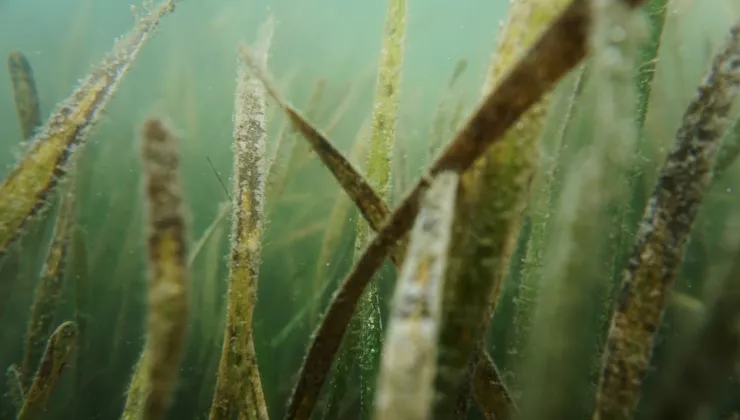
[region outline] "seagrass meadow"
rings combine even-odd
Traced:
[[[733,0],[259,0],[41,1],[0,0],[0,99],[0,270],[0,420],[175,420],[340,420],[513,420],[740,419],[740,162],[740,2]]]

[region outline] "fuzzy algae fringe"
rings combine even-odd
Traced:
[[[289,402],[287,419],[321,417],[314,408],[324,405],[324,416],[340,416],[344,408],[360,409],[358,417],[366,418],[376,404],[375,418],[463,418],[472,395],[485,419],[571,417],[573,408],[589,410],[595,388],[584,370],[598,368],[592,357],[577,367],[588,346],[590,357],[609,334],[604,374],[600,382],[597,410],[607,407],[611,393],[620,397],[621,386],[635,386],[628,390],[634,398],[617,401],[622,406],[594,418],[624,418],[632,415],[644,388],[642,376],[614,377],[615,367],[632,369],[630,363],[645,363],[636,370],[643,375],[652,355],[653,335],[636,347],[631,338],[645,336],[618,328],[638,324],[637,315],[658,313],[653,323],[644,328],[652,335],[661,323],[667,302],[685,299],[672,290],[679,264],[689,268],[681,275],[688,282],[704,280],[707,268],[716,265],[716,249],[702,240],[706,229],[722,229],[708,221],[695,233],[697,255],[683,253],[697,207],[712,182],[722,175],[716,157],[732,98],[715,101],[710,87],[721,78],[715,70],[700,89],[705,107],[692,103],[694,113],[702,114],[693,121],[701,127],[680,129],[676,148],[663,170],[637,239],[626,283],[608,333],[604,317],[591,317],[581,308],[606,313],[613,300],[606,294],[605,303],[585,301],[611,287],[615,269],[625,266],[624,241],[630,241],[637,214],[632,207],[643,210],[645,177],[640,172],[638,147],[647,99],[635,100],[635,86],[643,96],[643,54],[636,54],[632,8],[641,2],[627,0],[575,0],[535,39],[537,32],[532,24],[516,28],[513,22],[539,18],[538,7],[555,7],[555,2],[514,1],[502,44],[523,49],[510,55],[526,57],[487,82],[493,91],[392,214],[387,204],[387,191],[367,179],[311,123],[313,105],[305,119],[279,96],[263,72],[266,49],[246,54],[242,60],[258,62],[257,74],[252,79],[240,67],[235,116],[235,154],[247,151],[248,170],[238,155],[235,163],[233,202],[230,207],[234,213],[233,249],[229,261],[229,299],[233,290],[247,291],[239,296],[238,316],[219,317],[221,287],[215,283],[222,260],[218,257],[225,243],[214,245],[224,226],[218,223],[225,211],[221,212],[190,255],[183,254],[184,274],[196,258],[205,281],[194,282],[198,292],[194,298],[195,307],[186,309],[202,318],[191,317],[198,330],[182,348],[195,370],[183,371],[183,383],[197,383],[199,399],[178,401],[177,412],[203,414],[211,402],[211,415],[219,418],[219,402],[228,404],[226,417],[267,418],[267,408],[261,385],[265,378],[265,392],[288,392],[288,385],[297,381]],[[345,217],[350,205],[344,194],[351,196],[367,221],[360,221],[358,229],[365,229],[366,238],[358,238],[355,265],[331,300],[326,315],[321,320],[300,371],[294,376],[280,366],[278,374],[259,378],[253,323],[259,335],[261,319],[254,313],[261,255],[266,251],[278,251],[280,240],[262,243],[265,222],[265,95],[269,92],[288,115],[287,123],[295,126],[294,133],[308,138],[305,149],[312,147],[344,187],[338,194],[344,199]],[[728,369],[737,349],[727,321],[736,317],[731,308],[737,296],[728,285],[724,290],[727,295],[705,303],[692,316],[703,322],[688,344],[670,382],[657,390],[665,393],[656,405],[659,418],[688,418],[704,405],[715,403],[720,393],[714,390],[728,379],[721,371]],[[493,360],[484,349],[484,333],[500,333],[498,319],[492,331],[487,331],[495,309],[503,316],[510,307],[495,308],[506,275],[511,274],[511,283],[525,282],[521,277],[527,272],[549,280],[540,283],[532,341],[526,359],[517,359],[514,367],[523,370],[522,381],[510,375],[509,355],[503,355],[496,341],[495,358],[505,358],[507,380],[514,388],[523,383],[522,399],[512,398]],[[325,396],[330,401],[322,405],[318,399],[333,364],[335,379],[345,354],[340,344],[371,317],[364,313],[362,294],[390,253],[399,275],[384,352],[379,352],[379,339],[354,343],[347,359],[354,370],[347,380],[360,373],[360,383],[340,388],[360,392],[358,407],[352,393],[336,392]],[[559,175],[557,180],[538,187],[543,213],[528,213],[543,218],[556,216],[534,232],[536,219],[522,227],[522,214],[536,168],[536,134],[540,131],[550,89],[587,55],[590,83],[586,92],[599,98],[579,97],[585,78],[581,67],[557,139],[546,139],[547,147],[565,148],[561,166],[550,165],[542,176]],[[152,372],[161,364],[152,362],[148,351],[142,353],[129,397],[138,399],[133,418],[144,417],[144,401],[158,393],[153,391]],[[307,308],[297,312],[288,326],[316,323],[305,315],[312,309],[317,313],[329,288],[322,277],[313,301],[297,303]],[[579,130],[590,135],[571,136],[563,146],[576,98],[594,109],[581,109],[590,119],[579,120]],[[442,179],[451,178],[449,196],[437,204],[445,208],[444,219],[438,226],[429,215],[440,209],[429,205]],[[239,112],[246,84],[258,91],[261,112]],[[435,240],[419,242],[420,233],[444,227],[437,233],[446,246],[434,249],[433,262],[417,253],[431,252],[420,244],[434,247]],[[28,395],[21,384],[21,370],[11,366],[11,379],[22,402]],[[256,134],[254,144],[239,140],[238,127],[242,118],[252,124],[242,124]],[[289,242],[312,229],[321,228],[326,220],[292,231],[283,240]],[[362,351],[384,357],[377,379],[371,359],[357,357]],[[124,344],[129,322],[120,322],[114,339]],[[518,259],[511,258],[529,252],[525,246],[536,246],[523,270]],[[716,189],[709,199],[719,198],[724,205],[732,199],[725,191]],[[247,279],[248,289],[233,287],[235,276]],[[70,403],[63,415],[77,417],[79,409]],[[88,372],[84,382],[75,384],[77,393],[92,383]],[[220,371],[215,395],[210,395],[215,378],[207,372]],[[443,117],[435,114],[434,131],[444,127]],[[736,56],[727,60],[727,73],[735,71]],[[546,240],[551,237],[565,244],[550,249]],[[86,334],[78,322],[78,350]],[[381,158],[387,163],[384,174],[390,177],[390,154]],[[439,342],[440,327],[452,331],[444,340]],[[645,309],[639,305],[658,299],[657,307]],[[157,397],[160,407],[166,406],[166,392]],[[234,348],[241,352],[230,360],[226,354]],[[503,46],[496,61],[507,61]],[[510,36],[514,29],[526,29],[521,36]],[[100,285],[94,283],[90,296],[96,296]],[[212,327],[230,322],[221,338],[222,329]],[[656,363],[662,363],[662,347],[656,355]],[[482,293],[467,300],[471,289]],[[323,92],[325,82],[317,83],[317,91]],[[740,84],[739,76],[725,85]],[[310,159],[294,155],[304,165]],[[641,293],[658,290],[647,299]],[[208,255],[198,256],[207,244]],[[414,343],[401,349],[398,342]],[[58,410],[55,400],[48,413]],[[596,11],[599,6],[618,9]],[[106,369],[121,367],[114,361]],[[664,5],[663,0],[654,0],[653,5]],[[559,193],[557,205],[549,203]],[[689,152],[681,151],[681,139]],[[642,62],[634,67],[633,56]],[[377,396],[368,399],[377,386]],[[187,317],[183,312],[179,318],[184,323]],[[673,202],[685,198],[689,204]],[[130,225],[139,226],[136,216]],[[396,154],[404,144],[397,142]],[[335,259],[347,255],[341,250]],[[631,79],[639,72],[638,83]],[[521,340],[514,347],[521,351]]]
[[[700,86],[696,96],[685,112],[683,122],[676,135],[676,142],[661,170],[658,181],[646,210],[628,266],[624,272],[621,289],[610,326],[602,373],[599,382],[593,419],[631,419],[640,397],[641,387],[648,365],[658,327],[664,312],[668,295],[675,280],[693,222],[711,177],[713,159],[721,137],[728,123],[728,113],[740,87],[740,24],[732,28],[726,44],[713,61],[711,70]]]
[[[388,0],[385,28],[374,95],[369,148],[365,169],[367,179],[372,189],[387,203],[390,199],[391,181],[391,165],[397,128],[404,46],[406,30],[406,0]],[[362,418],[370,418],[374,399],[375,378],[379,363],[383,330],[380,312],[379,294],[376,282],[371,282],[361,298],[355,317],[360,329],[354,331],[360,335],[351,334],[346,343],[353,348],[353,341],[359,344],[360,408]],[[366,220],[358,218],[355,245],[355,259],[361,255],[362,249],[366,246],[371,229]]]
[[[188,280],[186,232],[186,223],[180,190],[179,167],[179,156],[175,137],[160,119],[150,119],[143,124],[141,156],[145,180],[144,188],[146,196],[148,262],[149,266],[147,295],[148,301],[146,343],[129,390],[123,416],[124,420],[155,420],[163,418],[175,385],[183,351],[188,319]]]
[[[565,173],[565,184],[559,201],[553,229],[559,245],[550,247],[545,252],[542,270],[547,279],[542,285],[533,325],[534,333],[524,374],[525,391],[521,404],[524,418],[535,420],[567,417],[585,389],[591,363],[583,363],[591,353],[583,350],[583,343],[593,341],[591,324],[594,297],[611,281],[611,271],[604,272],[601,262],[610,259],[607,237],[616,224],[610,223],[606,209],[622,203],[629,198],[627,175],[630,171],[631,155],[637,138],[632,113],[636,99],[634,78],[635,58],[645,31],[641,14],[621,3],[610,0],[594,0],[591,6],[594,15],[591,33],[591,80],[595,81],[593,141],[573,158],[580,164]]]
[[[496,147],[490,148],[461,178],[460,196],[457,203],[454,242],[444,295],[444,313],[440,339],[439,362],[435,387],[439,397],[435,401],[435,416],[441,418],[464,418],[467,414],[470,380],[482,346],[482,341],[495,309],[516,241],[529,194],[529,190],[538,165],[538,143],[550,94],[546,96],[532,106],[504,136]],[[554,20],[567,4],[566,0],[519,0],[512,3],[491,67],[487,86],[496,86],[542,31]],[[499,417],[508,415],[504,413],[490,413]]]
[[[507,362],[509,369],[517,374],[523,370],[524,349],[528,347],[531,330],[531,322],[540,292],[541,273],[542,264],[551,228],[552,209],[551,205],[558,179],[562,170],[559,160],[563,148],[572,128],[574,113],[582,93],[587,65],[584,63],[575,70],[573,85],[568,93],[565,113],[551,142],[551,156],[541,159],[539,171],[533,181],[531,197],[527,210],[527,214],[530,221],[530,230],[522,265],[517,294],[514,299],[515,309],[513,319],[510,326],[511,336],[510,352]]]
[[[452,170],[460,173],[465,170],[521,116],[530,106],[538,101],[555,83],[584,58],[587,46],[587,34],[590,18],[586,0],[574,0],[542,35],[535,44],[501,81],[491,94],[486,98],[456,137],[445,149],[429,170],[412,189],[371,241],[335,294],[312,341],[300,372],[298,382],[291,397],[287,419],[306,418],[312,410],[320,390],[362,291],[388,255],[408,232],[418,211],[421,194],[429,185],[431,177],[446,170]]]
[[[442,291],[451,239],[455,200],[459,175],[454,172],[443,172],[435,178],[422,201],[420,212],[410,236],[409,250],[396,285],[385,343],[383,350],[376,404],[375,420],[421,420],[430,418],[434,392],[434,379],[436,368],[438,332],[442,313]]]
[[[340,404],[346,397],[346,392],[351,379],[352,370],[355,365],[356,337],[357,333],[350,338],[344,340],[335,361],[324,408],[323,419],[337,418]],[[319,264],[330,255],[330,246],[333,252],[341,234],[337,228],[331,230],[327,230],[320,254]],[[342,217],[345,218],[352,204],[344,191],[340,191],[339,196],[332,210],[332,217],[335,212],[344,211]],[[359,138],[355,140],[354,152],[367,147],[369,126],[367,122],[362,126]],[[351,322],[357,322],[358,318],[354,317]],[[317,267],[317,275],[319,270],[324,267]],[[315,323],[311,326],[316,327]]]
[[[722,269],[715,294],[712,298],[712,303],[700,326],[693,335],[692,342],[682,350],[674,371],[664,378],[664,385],[655,405],[655,409],[650,418],[657,420],[689,420],[697,418],[702,410],[717,403],[721,399],[723,388],[730,380],[727,373],[732,372],[740,351],[740,331],[737,327],[740,320],[740,259],[740,218],[732,214],[725,224],[723,253],[727,254],[729,268]]]
[[[22,407],[16,420],[29,420],[40,419],[45,405],[54,389],[76,345],[78,337],[78,331],[76,326],[72,321],[67,321],[58,326],[49,339],[45,351],[29,389],[25,394]]]
[[[283,110],[296,128],[310,144],[323,163],[332,173],[343,189],[356,205],[373,230],[378,230],[391,212],[383,200],[358,171],[325,136],[288,103],[277,89],[265,66],[261,65],[255,54],[243,46],[241,50],[243,59],[254,73],[265,85],[268,93]],[[405,254],[405,245],[404,241],[399,241],[396,248],[392,250],[390,258],[397,266],[401,263]]]
[[[175,0],[169,1],[153,9],[150,14],[137,20],[135,27],[124,37],[115,44],[112,50],[72,94],[69,98],[58,106],[45,125],[38,130],[23,158],[0,184],[0,196],[5,197],[0,202],[0,255],[6,252],[9,245],[22,234],[26,222],[45,208],[47,198],[67,171],[67,163],[79,145],[83,145],[89,133],[143,46],[153,33],[164,15],[174,10]]]
[[[22,383],[24,387],[28,386],[33,367],[37,364],[43,351],[44,345],[51,331],[53,320],[61,298],[71,232],[75,216],[75,191],[73,187],[74,179],[72,178],[62,197],[55,223],[53,237],[48,249],[42,270],[40,279],[35,292],[26,337],[25,351],[21,369]]]
[[[352,203],[344,190],[339,190],[330,210],[329,218],[329,224],[325,230],[322,241],[313,281],[312,295],[315,297],[310,317],[313,326],[319,315],[319,308],[317,307],[319,300],[316,298],[330,280],[327,269],[332,263],[332,255],[337,251],[337,247],[346,224]],[[349,158],[351,162],[356,164],[366,153],[368,136],[367,133],[367,125],[363,125],[360,130],[351,150]]]
[[[309,151],[308,145],[304,143],[297,143],[295,138],[299,135],[293,127],[281,131],[276,140],[277,145],[274,153],[274,157],[270,163],[268,172],[268,178],[266,188],[266,196],[267,214],[271,214],[273,209],[281,197],[284,190],[291,179],[298,170],[301,163],[306,157]],[[321,79],[316,84],[309,100],[307,111],[307,117],[310,119],[314,118],[317,113],[326,89],[326,79]]]
[[[247,75],[245,66],[240,59],[235,102],[234,121],[234,199],[232,219],[232,239],[226,315],[226,326],[218,376],[209,419],[230,420],[236,412],[240,419],[264,420],[268,419],[255,351],[252,326],[257,294],[257,284],[260,263],[264,205],[266,128],[265,124],[266,97],[265,88],[259,79]],[[260,64],[266,65],[275,22],[270,18],[260,30],[257,53]]]
[[[250,52],[245,49],[243,53],[252,68],[266,85],[268,90],[278,103],[299,128],[306,138],[313,142],[319,155],[343,187],[345,192],[356,200],[355,202],[368,222],[373,222],[367,215],[373,214],[376,209],[385,207],[383,201],[378,199],[373,190],[369,189],[370,194],[364,194],[367,183],[349,163],[331,144],[324,136],[294,109],[285,103],[275,88],[266,70],[257,63]],[[498,376],[489,381],[490,376],[480,378],[476,383],[480,388],[475,391],[477,396],[496,394],[503,389],[503,384]],[[309,415],[317,401],[319,390],[311,388],[304,407],[298,416],[305,416]],[[399,267],[398,257],[402,256],[405,251],[406,242],[403,238],[393,243],[394,249],[390,258]],[[486,366],[482,371],[481,375],[497,374],[497,369],[493,366],[487,366],[492,361],[487,355],[481,354],[478,361]],[[352,312],[341,315],[336,314],[331,315],[332,322],[345,322],[349,323]],[[317,378],[316,383],[323,383],[332,361],[330,356],[328,360],[329,365],[323,365],[322,378]],[[512,401],[507,394],[499,396],[498,401]],[[333,328],[322,327],[325,334]],[[341,340],[342,334],[330,338]],[[490,407],[503,407],[499,404],[491,404]],[[330,395],[329,406],[330,410],[333,400]],[[345,325],[340,327],[347,329]]]

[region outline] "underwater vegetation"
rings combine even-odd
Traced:
[[[18,135],[2,144],[16,159],[0,176],[0,359],[8,380],[1,388],[0,419],[207,419],[213,420],[458,419],[740,419],[740,230],[737,158],[740,146],[740,7],[723,0],[511,0],[487,58],[452,57],[438,90],[428,95],[413,58],[421,40],[414,16],[423,16],[422,1],[382,1],[384,25],[377,28],[373,67],[345,79],[314,50],[311,63],[285,63],[279,53],[292,29],[281,22],[281,10],[248,8],[263,17],[255,26],[232,18],[236,1],[216,7],[223,13],[203,22],[202,38],[228,45],[228,90],[197,89],[203,73],[186,64],[196,48],[151,45],[186,36],[177,19],[204,13],[197,1],[164,0],[132,7],[134,23],[76,86],[60,83],[68,96],[43,117],[51,84],[28,51],[7,50],[8,92]],[[78,41],[96,8],[83,0],[67,42]],[[156,86],[127,91],[129,73]],[[252,42],[227,36],[217,29],[230,24]],[[482,84],[468,77],[481,62]],[[133,109],[134,128],[120,116]],[[71,73],[78,58],[57,67]],[[309,78],[311,65],[322,69],[319,78]],[[194,59],[215,73],[208,59]]]

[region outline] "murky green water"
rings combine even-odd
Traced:
[[[169,118],[180,140],[182,183],[189,216],[189,239],[193,244],[213,222],[221,202],[229,199],[217,180],[219,175],[230,190],[233,155],[231,146],[237,45],[253,41],[269,10],[277,21],[268,67],[292,104],[305,111],[316,83],[326,79],[326,91],[312,120],[321,128],[329,124],[345,100],[349,105],[330,137],[347,154],[363,122],[370,116],[386,3],[375,1],[310,0],[183,0],[172,15],[164,18],[154,38],[146,45],[91,135],[79,168],[76,224],[85,232],[91,295],[86,336],[81,341],[86,357],[69,365],[49,402],[43,419],[114,419],[120,416],[128,384],[144,340],[146,266],[138,143],[138,128],[148,115]],[[329,212],[340,191],[332,176],[312,153],[292,175],[277,202],[271,204],[264,236],[255,325],[255,340],[267,405],[273,418],[282,417],[315,322],[300,318],[317,298],[325,308],[331,292],[351,267],[357,212],[353,207],[327,271],[328,286],[320,297],[315,295],[314,277],[322,236],[331,222]],[[433,122],[440,101],[447,97],[450,110],[459,102],[464,116],[476,107],[487,66],[509,6],[506,0],[410,0],[397,139],[405,159],[405,171],[394,175],[393,205],[431,160],[429,149]],[[132,23],[132,12],[142,13],[143,6],[121,1],[35,1],[7,0],[0,2],[0,54],[21,50],[33,66],[43,119],[65,99]],[[644,172],[645,194],[649,194],[687,104],[730,25],[740,16],[740,4],[729,0],[671,0],[638,161]],[[207,418],[222,338],[230,228],[227,216],[196,259],[191,270],[191,317],[188,344],[169,419]],[[28,235],[15,245],[21,255],[17,269],[0,269],[0,366],[3,370],[22,359],[29,308],[54,221],[55,206],[27,226]],[[724,262],[720,245],[726,217],[738,211],[738,169],[733,166],[704,199],[676,290],[702,300],[704,283]],[[513,350],[507,340],[529,225],[527,219],[489,335],[489,351],[515,389],[520,383],[506,367]],[[24,151],[7,68],[0,68],[0,177],[7,175]],[[542,138],[544,156],[552,152],[547,145],[561,119],[572,77],[558,85]],[[54,313],[54,326],[75,315],[76,295],[72,278],[80,267],[69,262],[60,306]],[[665,343],[679,343],[695,320],[675,307],[666,315]],[[577,111],[568,144],[574,148],[587,143],[592,116],[587,105]],[[383,315],[386,320],[396,271],[387,263],[380,278]],[[273,153],[285,117],[274,105],[269,110],[268,152]],[[342,402],[341,418],[357,418],[358,394],[355,383]],[[12,397],[0,397],[0,419],[16,418]],[[467,59],[467,68],[451,90],[446,86],[460,59]],[[728,392],[725,414],[739,408],[737,396]],[[562,165],[577,165],[576,154],[566,150]],[[668,346],[661,340],[656,353],[660,359]],[[590,400],[573,412],[588,412]],[[0,394],[10,391],[3,381]],[[446,129],[445,142],[454,132]]]

